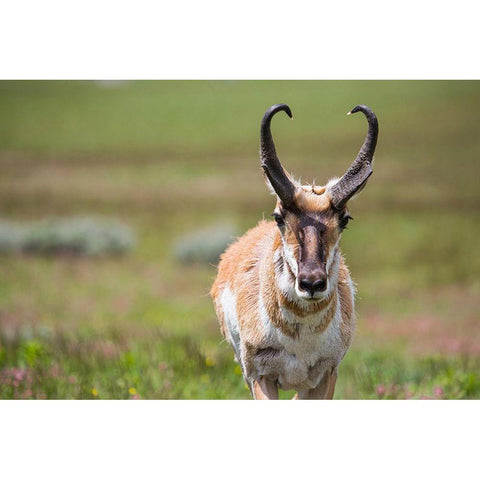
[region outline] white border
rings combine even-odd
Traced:
[[[2,470],[11,474],[7,478],[220,478],[298,478],[306,474],[321,478],[331,475],[335,478],[459,478],[464,475],[468,478],[478,469],[477,460],[478,443],[473,437],[479,428],[478,401],[340,401],[326,402],[178,401],[5,401],[0,403],[2,419],[2,432],[0,443],[2,454]]]
[[[17,0],[2,6],[0,78],[128,79],[133,78],[157,79],[479,79],[477,14],[474,1],[459,0],[455,2],[406,0],[394,3],[377,0],[329,2],[299,0],[295,2],[246,0],[239,2],[178,0],[174,2],[89,0],[67,2],[58,0]]]

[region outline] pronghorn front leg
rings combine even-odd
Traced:
[[[252,382],[252,391],[254,399],[259,400],[278,400],[278,388],[276,380],[266,376],[261,376]]]
[[[333,369],[335,370],[330,374],[329,387],[327,394],[328,395],[324,398],[332,400],[334,396],[334,392],[337,379],[337,369]]]
[[[313,389],[298,392],[293,399],[333,399],[336,381],[337,379],[337,371],[335,367],[332,371],[327,371],[318,386]]]

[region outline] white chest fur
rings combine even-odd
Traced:
[[[316,387],[327,369],[338,365],[344,353],[344,348],[340,333],[341,313],[338,305],[336,312],[327,328],[322,333],[315,333],[315,326],[320,323],[321,318],[315,319],[313,315],[307,323],[302,317],[302,323],[298,325],[298,335],[294,337],[286,335],[271,323],[267,336],[270,347],[268,358],[264,358],[261,354],[255,360],[255,375],[271,375],[277,377],[282,388],[287,389],[303,390]],[[289,318],[290,323],[293,318]]]
[[[250,381],[262,375],[270,375],[278,379],[280,386],[285,389],[305,390],[316,387],[327,369],[337,366],[345,352],[340,333],[341,313],[340,306],[337,301],[336,312],[326,329],[322,333],[315,332],[315,327],[321,323],[323,314],[319,313],[297,319],[291,311],[283,310],[282,315],[289,324],[298,323],[298,335],[293,338],[285,334],[268,319],[260,294],[259,299],[259,321],[258,328],[263,338],[262,347],[249,363],[254,369],[246,369],[246,352],[242,340],[242,333],[238,323],[236,297],[227,285],[221,296],[221,304],[227,329],[227,339],[235,351],[237,360],[241,363],[243,371]]]

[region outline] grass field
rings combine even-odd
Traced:
[[[232,224],[240,234],[271,213],[274,203],[263,182],[258,159],[260,119],[268,106],[284,101],[293,109],[294,122],[278,116],[272,125],[279,155],[287,169],[303,179],[319,183],[344,172],[357,153],[366,132],[365,118],[344,114],[359,102],[372,106],[379,117],[380,131],[374,173],[363,193],[349,205],[354,219],[342,239],[342,249],[358,287],[357,305],[358,325],[354,344],[341,365],[335,399],[410,398],[480,398],[480,257],[477,252],[480,231],[480,120],[480,82],[452,81],[341,81],[267,81],[51,82],[0,82],[0,219],[21,222],[80,215],[101,215],[127,223],[136,234],[137,248],[125,256],[99,257],[4,255],[0,259],[0,398],[237,399],[250,398],[229,346],[221,338],[208,292],[216,272],[209,264],[181,264],[172,255],[180,237],[218,224]]]

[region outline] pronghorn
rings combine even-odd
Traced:
[[[330,180],[325,186],[300,185],[283,168],[277,156],[270,128],[271,119],[277,112],[284,111],[292,119],[291,109],[285,104],[277,104],[267,110],[261,123],[261,164],[269,187],[277,199],[273,215],[275,222],[262,221],[228,248],[221,258],[218,268],[218,274],[210,292],[213,299],[222,334],[232,346],[246,382],[255,399],[278,399],[278,388],[296,391],[295,399],[329,399],[333,398],[339,364],[351,343],[355,327],[354,297],[355,288],[339,248],[340,235],[351,218],[347,208],[347,201],[363,188],[372,172],[372,162],[378,134],[378,121],[372,110],[364,105],[355,106],[348,114],[362,112],[368,120],[368,134],[356,158],[342,178]]]

